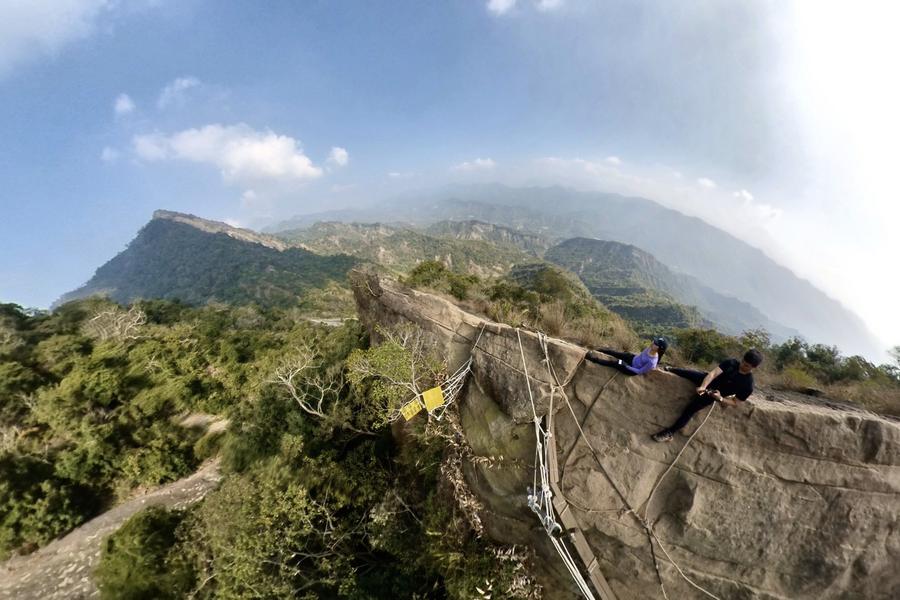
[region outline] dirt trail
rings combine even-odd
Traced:
[[[63,599],[70,600],[99,597],[99,593],[91,577],[91,573],[98,563],[103,540],[117,529],[130,517],[145,507],[159,505],[171,508],[181,508],[197,502],[218,485],[221,478],[218,460],[211,460],[190,476],[163,486],[119,505],[77,528],[64,537],[27,556],[15,557],[0,565],[0,599],[40,600]]]

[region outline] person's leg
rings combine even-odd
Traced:
[[[695,414],[704,408],[716,402],[712,397],[704,394],[696,394],[682,412],[675,422],[669,427],[663,430],[670,433],[675,433],[682,429],[690,420]]]
[[[609,355],[626,362],[630,365],[636,355],[628,352],[621,352],[606,348],[601,348],[596,351]]]
[[[635,373],[623,365],[619,365],[618,361],[598,358],[590,354],[586,355],[586,359],[597,364],[614,368],[626,375],[631,376],[635,375]]]
[[[703,371],[688,369],[669,367],[667,371],[683,378],[687,379],[696,385],[699,386],[708,373]]]

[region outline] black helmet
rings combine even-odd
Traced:
[[[660,351],[664,352],[667,350],[668,344],[667,340],[663,337],[658,337],[653,339],[652,343],[657,346]]]

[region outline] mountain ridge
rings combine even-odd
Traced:
[[[358,259],[344,255],[324,257],[242,229],[184,214],[164,211],[157,213],[137,234],[124,250],[98,268],[92,278],[82,286],[61,296],[54,306],[92,295],[104,295],[117,302],[125,303],[148,298],[178,299],[189,304],[202,304],[214,301],[280,306],[298,306],[305,294],[344,282],[346,272],[358,263]]]
[[[376,216],[380,219],[425,224],[447,219],[456,220],[475,219],[558,238],[591,237],[635,245],[651,254],[673,271],[691,275],[718,292],[750,303],[770,319],[798,331],[810,341],[837,345],[850,354],[860,354],[881,359],[884,353],[883,345],[856,314],[841,303],[773,259],[760,249],[697,218],[663,206],[649,199],[599,192],[578,191],[560,187],[513,188],[498,184],[482,184],[471,186],[449,186],[436,191],[420,192],[374,207],[328,212],[330,219],[364,220]],[[304,215],[302,219],[315,220],[316,215]]]

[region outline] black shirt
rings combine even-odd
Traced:
[[[740,400],[745,400],[753,393],[753,378],[752,373],[742,374],[739,371],[740,362],[736,359],[727,359],[718,365],[723,372],[714,379],[707,388],[719,391],[722,396],[726,397],[734,395]]]

